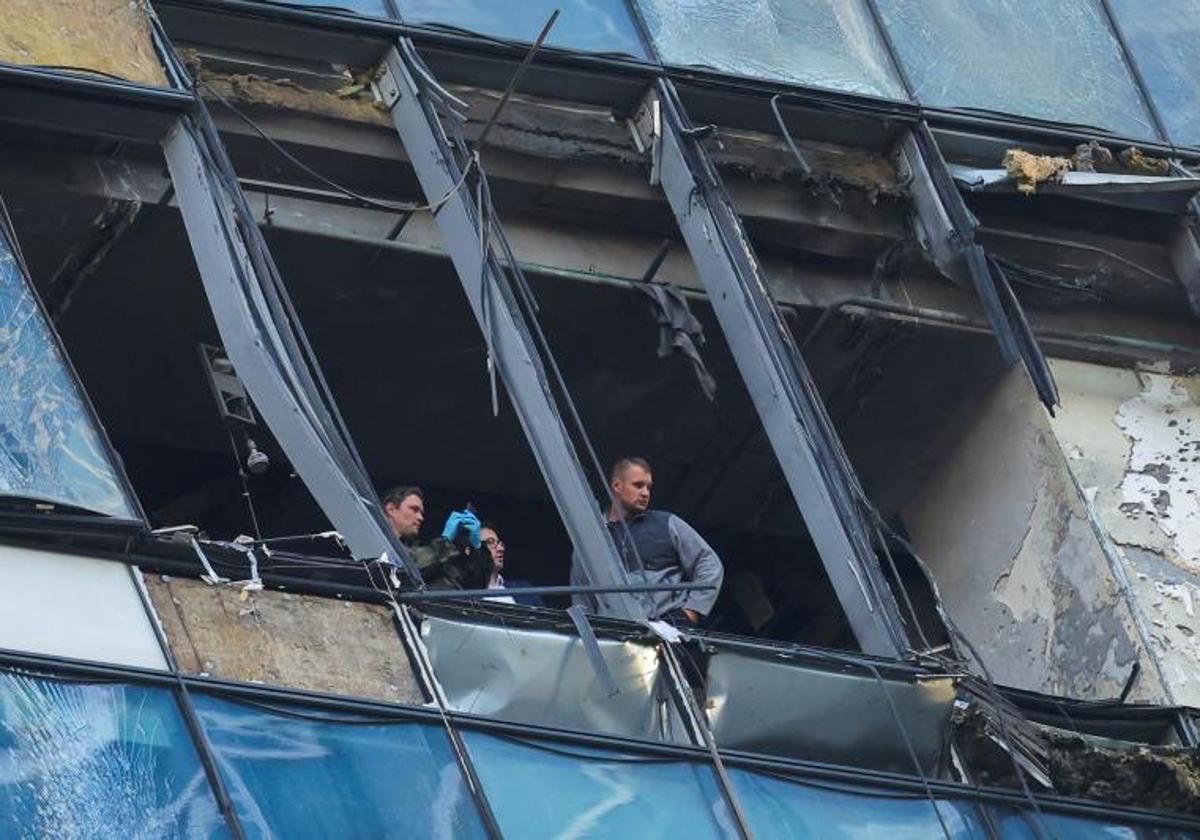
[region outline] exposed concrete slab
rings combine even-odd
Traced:
[[[145,574],[146,586],[182,672],[395,702],[420,703],[425,702],[389,611],[379,606],[268,590],[246,591],[237,585],[210,585],[197,580]]]
[[[1049,424],[1048,419],[1023,371],[1010,370],[963,424],[947,457],[904,512],[904,521],[940,587],[946,609],[981,652],[997,682],[1028,689],[1083,699],[1109,699],[1119,696],[1136,661],[1142,670],[1134,685],[1134,697],[1162,699],[1153,664],[1140,641],[1138,629]]]
[[[1051,363],[1063,393],[1063,409],[1051,425],[1068,456],[1069,464],[1125,568],[1137,611],[1142,615],[1151,648],[1160,661],[1168,692],[1176,704],[1200,705],[1200,453],[1200,379],[1057,360]]]

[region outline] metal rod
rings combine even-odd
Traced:
[[[541,48],[550,31],[560,15],[560,11],[555,8],[536,39],[511,78],[501,98],[481,132],[475,144],[475,151],[480,154],[485,146],[489,135],[500,114],[510,99],[517,85]]]
[[[869,309],[909,317],[918,320],[933,321],[973,331],[991,332],[990,324],[955,313],[942,310],[907,305],[868,297],[853,296],[831,302],[802,342],[802,349],[806,348],[825,328],[836,313],[846,307]],[[1038,328],[1033,331],[1037,338],[1055,342],[1099,346],[1133,350],[1171,353],[1200,356],[1200,348],[1099,333],[1085,333],[1055,329]]]
[[[479,589],[459,590],[452,589],[438,590],[428,590],[398,593],[396,597],[400,602],[416,602],[432,600],[444,600],[460,598],[486,598],[509,595],[557,595],[660,592],[695,591],[710,591],[716,588],[713,584],[683,583],[674,585],[636,584],[613,586],[549,586],[518,588]]]

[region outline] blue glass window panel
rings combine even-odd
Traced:
[[[478,732],[463,732],[470,754],[500,828],[506,836],[526,838],[581,837],[585,836],[700,840],[735,835],[715,778],[709,766],[544,742],[520,742]]]
[[[749,0],[743,3],[726,0],[637,0],[660,58],[667,64],[706,66],[719,71],[895,99],[906,99],[905,92],[864,0]]]
[[[641,59],[647,57],[625,0],[522,0],[518,2],[499,2],[495,0],[398,0],[402,21],[410,24],[439,25],[502,39],[533,43],[554,9],[562,11],[546,41],[547,45],[589,52],[617,54]]]
[[[1056,840],[1176,840],[1197,835],[1149,827],[1134,827],[1117,823],[1048,812],[1043,809],[1040,816],[1031,809],[1018,810],[1010,807],[988,806],[1001,840],[1037,840],[1048,835]]]
[[[729,770],[732,784],[756,838],[794,838],[798,840],[836,840],[841,837],[856,840],[922,840],[945,837],[942,821],[951,838],[987,838],[979,811],[971,804],[942,799],[937,801],[937,813],[929,798],[863,789],[858,790],[834,784],[783,779],[734,768]]]
[[[876,0],[919,102],[932,107],[979,109],[1057,122],[1090,126],[1136,139],[1157,139],[1152,122],[1099,0]]]
[[[1184,145],[1200,145],[1200,0],[1156,0],[1150,8],[1145,0],[1109,0],[1114,14],[1167,130],[1176,144]]]
[[[62,357],[45,318],[4,233],[0,229],[0,495],[14,495],[67,504],[121,518],[137,518],[127,498],[73,376]]]
[[[55,680],[7,672],[0,673],[0,837],[228,837],[229,833],[172,694],[162,689],[119,684],[93,684]]]
[[[193,692],[192,699],[218,760],[219,768],[244,829],[250,837],[319,837],[479,838],[487,837],[443,729],[420,723],[372,723],[335,713],[282,707],[277,711]]]
[[[352,12],[382,18],[390,16],[384,0],[259,0],[269,4],[287,6],[310,7],[318,10]]]

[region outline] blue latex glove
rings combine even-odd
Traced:
[[[479,549],[481,545],[481,523],[477,516],[471,511],[454,511],[447,517],[442,533],[442,538],[448,541],[453,541],[457,535],[460,528],[465,528],[472,548]]]

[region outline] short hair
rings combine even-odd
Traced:
[[[423,490],[418,486],[410,486],[398,485],[385,492],[381,498],[381,505],[385,508],[389,505],[399,506],[410,496],[417,496],[424,504],[425,498]]]
[[[614,481],[622,477],[627,472],[630,467],[637,466],[648,472],[652,472],[652,468],[647,460],[641,457],[632,456],[630,457],[624,457],[616,461],[613,465],[610,474],[610,481]]]

